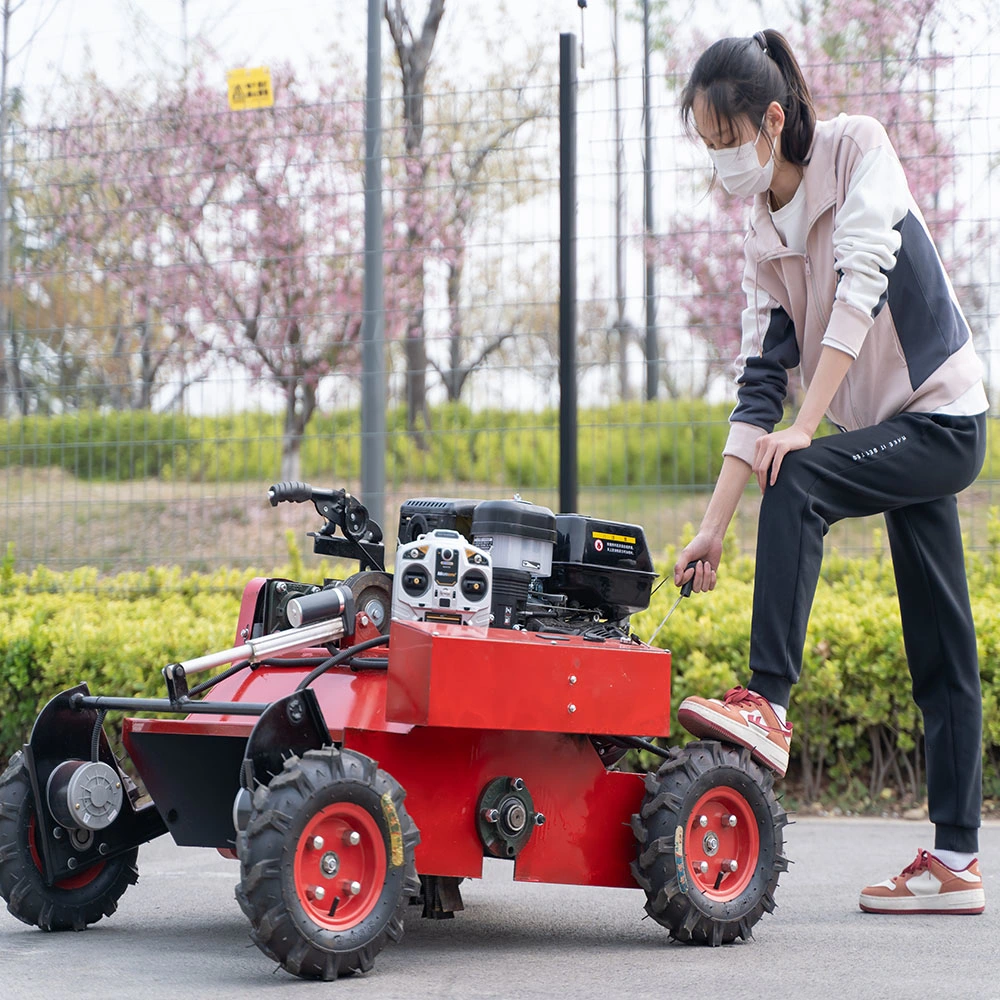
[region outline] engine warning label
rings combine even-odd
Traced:
[[[590,533],[594,551],[607,557],[623,557],[631,559],[635,556],[636,537],[618,533],[594,530]]]
[[[636,541],[636,537],[624,535],[608,533],[606,532],[592,531],[592,537],[597,540],[612,542],[621,542],[634,545]]]

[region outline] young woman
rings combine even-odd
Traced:
[[[955,495],[975,480],[984,459],[988,404],[970,332],[887,134],[877,120],[858,115],[817,122],[808,86],[783,35],[769,30],[716,42],[698,59],[682,97],[682,117],[705,144],[719,182],[733,195],[755,198],[745,249],[743,336],[737,371],[738,390],[721,472],[698,533],[681,551],[673,574],[678,585],[692,577],[697,592],[714,589],[726,531],[751,474],[763,493],[759,518],[748,684],[717,699],[687,698],[678,717],[691,734],[738,742],[780,776],[786,769],[793,727],[785,720],[791,687],[799,678],[806,630],[828,528],[841,518],[885,514],[914,697],[923,714],[930,818],[935,827],[935,844],[893,878],[862,890],[861,909],[882,913],[977,913],[985,907],[977,857],[981,804],[981,695],[976,645]],[[789,369],[799,367],[806,392],[793,425],[779,432]],[[843,433],[812,440],[825,414]]]

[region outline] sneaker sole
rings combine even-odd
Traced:
[[[931,897],[883,897],[860,895],[859,906],[863,912],[892,915],[897,914],[925,914],[970,915],[981,914],[985,909],[985,895],[982,889],[949,892]]]
[[[760,734],[748,726],[736,723],[710,709],[695,704],[678,710],[678,721],[693,735],[700,737],[708,736],[734,742],[749,749],[753,758],[764,764],[782,778],[787,770],[789,758],[788,752],[779,747],[764,734]],[[686,720],[697,721],[698,725],[697,729],[691,727]]]

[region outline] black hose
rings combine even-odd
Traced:
[[[347,661],[351,669],[355,671],[366,670],[386,670],[388,666],[388,657],[366,657],[356,656]]]
[[[315,667],[327,661],[325,657],[315,656],[311,657],[287,658],[270,658],[254,663],[249,660],[244,660],[232,666],[215,677],[201,683],[188,691],[188,697],[193,697],[213,687],[220,682],[248,667],[255,669],[262,666],[285,668],[308,667]]]
[[[209,689],[225,679],[245,669],[251,665],[251,660],[243,660],[231,666],[218,675],[197,685],[188,691],[188,698],[193,697]]]
[[[329,669],[342,663],[346,660],[349,660],[357,654],[375,646],[384,645],[389,642],[389,635],[380,635],[370,639],[366,640],[353,646],[342,649],[336,654],[327,659],[308,674],[297,686],[296,691],[302,691],[310,685],[320,676]]]
[[[91,746],[91,761],[95,763],[99,761],[99,752],[100,736],[103,726],[104,720],[107,714],[107,710],[103,709],[98,711],[97,717],[92,735]]]

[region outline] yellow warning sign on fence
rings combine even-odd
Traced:
[[[241,110],[273,107],[274,101],[270,71],[267,67],[231,69],[227,75],[229,109],[234,110]]]

